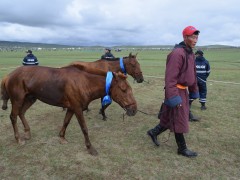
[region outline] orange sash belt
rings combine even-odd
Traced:
[[[175,85],[178,87],[176,88],[183,89],[187,89],[187,86],[184,86],[180,84]]]

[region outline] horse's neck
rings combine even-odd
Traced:
[[[89,80],[90,84],[89,88],[90,90],[88,94],[89,97],[91,101],[102,97],[105,95],[105,85],[106,81],[104,76],[103,78],[94,78]]]
[[[120,62],[121,61],[110,61],[109,64],[109,69],[114,72],[116,72],[121,71]]]

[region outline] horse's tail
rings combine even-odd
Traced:
[[[9,101],[9,96],[6,89],[6,83],[8,79],[8,76],[6,76],[2,79],[1,84],[1,98],[3,101],[2,109],[5,110],[8,108],[7,105],[8,99]]]

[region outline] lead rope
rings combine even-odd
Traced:
[[[139,110],[136,111],[143,113],[141,114],[144,114],[149,116],[153,116],[154,115],[155,118],[156,116],[157,115],[158,117],[158,114],[154,114],[147,113],[143,111]],[[161,143],[165,143],[169,141],[171,131],[169,131],[167,139],[165,141],[161,141]],[[126,113],[123,113],[123,121],[124,123],[125,115]],[[159,110],[162,111],[159,113],[163,113],[169,111],[167,110],[163,111]],[[172,122],[170,118],[170,122],[168,123],[171,123]],[[125,111],[127,110],[123,108]]]

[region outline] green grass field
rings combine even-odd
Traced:
[[[66,132],[66,137],[69,143],[64,145],[59,143],[58,134],[65,115],[61,108],[47,105],[39,101],[32,106],[26,114],[31,130],[32,138],[21,146],[16,143],[13,133],[13,129],[9,118],[11,107],[9,102],[9,107],[6,111],[0,110],[0,179],[110,179],[147,179],[240,179],[240,173],[240,95],[240,53],[239,49],[215,49],[203,51],[211,66],[211,72],[208,83],[207,111],[201,111],[199,101],[193,101],[192,112],[202,118],[200,122],[190,122],[190,131],[185,137],[189,148],[199,153],[198,158],[192,159],[177,155],[177,147],[173,134],[167,131],[158,138],[162,142],[160,147],[155,147],[145,132],[158,123],[157,114],[164,95],[163,83],[166,57],[169,51],[131,50],[113,53],[116,57],[127,56],[130,52],[134,54],[138,53],[138,58],[146,81],[140,84],[134,83],[132,78],[128,77],[138,104],[138,109],[150,115],[139,112],[133,117],[123,116],[124,111],[118,104],[114,103],[107,109],[106,113],[108,117],[108,121],[103,121],[98,113],[100,106],[100,100],[93,101],[90,105],[91,112],[84,113],[89,131],[90,140],[99,153],[97,157],[90,156],[86,149],[83,135],[75,117],[72,120]],[[66,51],[58,50],[56,51],[39,51],[34,53],[38,58],[41,65],[55,67],[63,66],[75,60],[90,61],[98,60],[103,51]],[[18,66],[20,66],[25,52],[0,52],[0,79]],[[23,134],[23,126],[18,118],[19,131]]]

